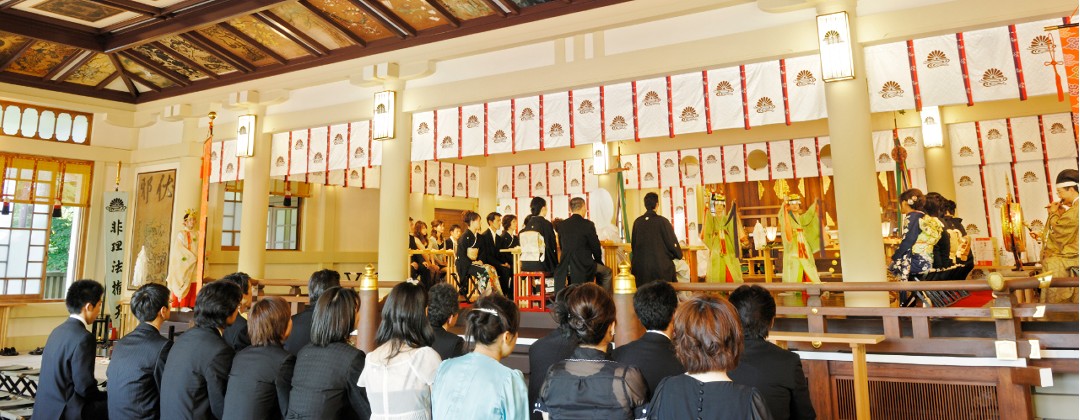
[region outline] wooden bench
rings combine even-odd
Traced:
[[[805,332],[779,332],[771,332],[766,339],[786,349],[788,342],[807,342],[816,348],[826,343],[843,344],[849,345],[852,350],[853,385],[855,393],[856,418],[860,420],[870,420],[869,386],[866,361],[866,346],[880,343],[885,340],[885,335],[865,334],[809,333]]]
[[[6,392],[0,392],[0,418],[12,420],[29,420],[32,415],[34,399],[30,398],[26,398]]]

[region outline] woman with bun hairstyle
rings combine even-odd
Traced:
[[[448,419],[490,419],[525,420],[529,418],[528,409],[527,390],[522,372],[502,365],[499,361],[512,353],[517,341],[520,318],[518,306],[501,294],[481,297],[465,315],[466,335],[469,345],[474,347],[473,352],[443,362],[436,373],[435,380],[432,386],[432,416],[433,420]]]
[[[905,215],[906,224],[903,228],[903,239],[894,252],[889,268],[890,273],[903,281],[922,280],[924,275],[933,267],[933,249],[941,237],[944,226],[940,220],[932,215],[938,213],[937,201],[928,201],[921,190],[913,188],[905,191],[900,195],[900,209]],[[904,293],[901,296],[901,306],[916,306],[916,294]]]
[[[631,419],[640,418],[648,396],[648,388],[641,373],[637,368],[610,360],[606,352],[613,338],[616,309],[612,298],[602,287],[592,283],[584,283],[566,295],[564,318],[566,322],[560,322],[571,337],[576,337],[579,345],[570,358],[551,365],[534,408],[550,419],[578,418]]]

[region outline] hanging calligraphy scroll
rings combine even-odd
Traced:
[[[123,293],[123,283],[124,275],[123,264],[126,248],[124,225],[126,223],[129,204],[129,192],[105,192],[103,201],[104,207],[103,231],[102,236],[104,241],[103,246],[106,264],[104,283],[106,290],[105,307],[107,312],[115,319],[119,319],[120,303]]]

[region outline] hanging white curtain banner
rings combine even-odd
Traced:
[[[411,193],[426,193],[426,162],[412,162],[411,181]],[[358,167],[353,167],[351,171],[362,169]],[[353,182],[351,176],[350,177],[349,185],[352,186]]]
[[[376,189],[380,187],[381,173],[381,167],[371,167],[369,168],[363,168],[364,174],[364,188],[372,189]]]
[[[1037,115],[1010,119],[1013,153],[1015,157],[1015,161],[1044,161],[1044,156],[1038,119]]]
[[[123,296],[124,286],[124,261],[127,261],[125,254],[128,243],[126,237],[124,226],[126,222],[129,205],[129,192],[120,192],[106,191],[103,195],[104,215],[102,222],[102,232],[104,255],[104,260],[109,268],[105,273],[104,282],[106,293],[105,303],[106,313],[111,314],[114,320],[120,320],[120,302]],[[145,280],[143,274],[132,268],[132,287],[138,287]],[[140,262],[144,258],[136,258],[136,267],[140,267]],[[140,250],[131,250],[138,257]]]
[[[817,154],[814,138],[805,138],[792,140],[794,152],[793,156],[795,172],[799,177],[816,177],[819,175]]]
[[[437,136],[437,144],[436,155],[437,159],[451,159],[459,157],[459,139],[458,108],[449,108],[436,111],[435,135]]]
[[[620,159],[624,171],[622,172],[624,185],[624,189],[640,189],[640,179],[638,163],[639,157],[638,155],[622,155]]]
[[[221,181],[223,182],[239,180],[240,170],[240,160],[236,155],[236,140],[230,140],[222,142],[222,150],[221,154],[222,162],[221,169],[222,167]]]
[[[701,185],[702,181],[702,176],[703,166],[701,162],[701,149],[678,150],[678,158],[677,165],[680,177],[681,186],[686,187]]]
[[[1009,141],[1007,122],[1004,118],[996,120],[979,121],[979,132],[981,136],[981,146],[986,164],[1012,162],[1012,151]]]
[[[289,133],[285,132],[283,133],[274,133],[271,138],[271,154],[270,177],[284,177],[288,172]]]
[[[367,144],[367,167],[381,166],[383,140],[373,140],[372,125],[370,121],[362,121],[351,124],[353,133],[351,138],[356,142],[362,145]]]
[[[513,117],[511,113],[510,100],[504,100],[502,101],[487,103],[488,123],[486,138],[487,150],[487,154],[509,153],[513,151],[513,144],[514,134],[511,129],[511,121]]]
[[[523,197],[530,197],[531,185],[531,169],[529,165],[515,165],[513,168],[514,175],[513,184],[514,197],[520,198]]]
[[[1057,95],[1059,82],[1062,89],[1063,96],[1068,97],[1068,81],[1063,67],[1058,67],[1058,79],[1055,83],[1055,69],[1045,64],[1051,61],[1051,56],[1058,60],[1064,58],[1057,31],[1048,32],[1043,29],[1048,26],[1054,26],[1062,24],[1061,18],[1056,18],[1015,25],[1017,51],[1020,55],[1026,92],[1028,96],[1044,95]]]
[[[513,171],[513,167],[499,167],[497,170],[497,180],[498,190],[496,195],[500,198],[510,198],[514,196],[512,188]]]
[[[684,188],[674,187],[663,191],[669,192],[669,204],[671,212],[667,213],[670,217],[674,229],[677,237],[682,242],[686,242],[688,235],[688,219],[684,199]]]
[[[439,195],[440,167],[440,162],[430,161],[425,162],[426,166],[425,171],[425,186],[424,193],[430,195]]]
[[[454,173],[456,168],[454,164],[443,162],[439,162],[440,171],[439,188],[439,195],[444,196],[454,196],[455,186],[455,177]]]
[[[703,94],[703,88],[702,71],[671,76],[672,108],[673,126],[675,135],[680,134],[706,132],[706,125],[705,100]]]
[[[786,120],[785,114],[786,110],[779,61],[770,61],[745,65],[748,114],[750,127],[772,124],[783,124]]]
[[[585,180],[584,185],[584,190],[587,192],[592,191],[599,188],[599,177],[593,173],[593,165],[591,159],[581,161],[583,167],[583,176]]]
[[[725,168],[723,162],[723,154],[724,152],[722,147],[709,147],[701,149],[702,161],[702,179],[704,184],[713,184],[724,183],[724,178]]]
[[[790,115],[791,121],[808,121],[826,118],[826,106],[824,90],[824,83],[820,75],[821,64],[819,54],[813,54],[804,56],[785,59],[786,78]]]
[[[217,183],[222,181],[222,156],[223,142],[212,142],[210,147],[211,151],[210,163],[211,167],[210,180],[211,183]]]
[[[517,200],[512,198],[499,198],[497,206],[498,212],[503,215],[516,215]],[[524,227],[523,221],[519,219],[519,226]]]
[[[591,144],[601,141],[601,127],[603,123],[601,119],[600,98],[599,87],[579,89],[572,92],[573,100],[571,111],[574,120],[572,124],[573,129],[574,141],[576,145]]]
[[[328,136],[329,130],[327,126],[315,127],[309,130],[310,136],[310,147],[308,171],[310,173],[326,172],[328,163]]]
[[[557,92],[543,95],[543,121],[544,127],[543,140],[544,148],[558,148],[571,146],[571,138],[572,132],[570,128],[569,114],[570,108],[568,93],[564,92]]]
[[[788,179],[795,178],[796,176],[792,160],[791,151],[792,143],[787,140],[776,141],[768,142],[769,153],[770,157],[771,179]]]
[[[681,187],[679,165],[679,159],[678,152],[671,151],[669,152],[659,152],[658,155],[660,161],[659,180],[661,188],[676,187]]]
[[[762,181],[770,179],[770,165],[769,161],[768,148],[766,143],[753,143],[744,145],[744,155],[745,153],[746,181]],[[726,158],[730,156],[725,155]]]
[[[337,124],[329,127],[329,131],[331,140],[330,145],[330,150],[328,162],[328,168],[331,170],[344,170],[347,166],[349,162],[351,140],[349,137],[349,124]],[[367,145],[364,143],[362,153],[367,155]]]
[[[979,165],[968,165],[966,166],[957,166],[953,168],[957,208],[956,216],[961,217],[968,235],[975,237],[984,237],[989,236],[986,223],[987,217]]]
[[[553,195],[562,195],[567,194],[567,180],[565,172],[566,163],[561,161],[547,163],[548,194]]]
[[[876,172],[895,171],[895,162],[891,156],[891,152],[894,146],[893,139],[893,135],[892,131],[876,131],[872,133],[874,145],[874,154],[875,158]]]
[[[968,66],[968,72],[973,98],[976,102],[1018,98],[1019,92],[1016,71],[1013,58],[1009,32],[1008,27],[998,27],[967,32],[963,33]]]
[[[925,192],[929,191],[927,184],[925,170],[924,168],[916,168],[908,170],[909,174],[910,186],[913,188],[917,188]]]
[[[478,198],[480,194],[479,190],[480,182],[480,168],[468,165],[467,170],[468,177],[466,186],[467,188],[466,198]]]
[[[347,154],[347,172],[345,184],[350,187],[364,187],[366,179],[365,169],[369,169],[372,158],[372,149],[369,134],[369,122],[351,123],[348,127],[346,146],[352,151]],[[411,171],[411,191],[420,193],[424,192],[424,185],[423,162],[414,162]],[[335,129],[331,128],[331,133]]]
[[[1076,138],[1073,132],[1072,117],[1070,113],[1061,113],[1059,114],[1051,114],[1042,116],[1042,135],[1046,138],[1045,148],[1047,153],[1047,157],[1051,159],[1063,157],[1077,157],[1077,147]]]
[[[637,93],[638,138],[668,137],[670,134],[669,105],[667,91],[668,91],[666,78],[661,77],[636,81]]]
[[[433,159],[435,151],[434,142],[434,111],[427,111],[425,112],[414,112],[412,115],[412,150],[411,148],[412,161],[424,161]]]
[[[1022,207],[1025,222],[1033,232],[1041,232],[1047,219],[1047,207],[1050,202],[1047,186],[1045,161],[1024,161],[1014,164],[1014,181],[1019,192],[1018,199]],[[1038,256],[1037,242],[1029,238],[1027,242],[1029,255]]]
[[[901,146],[907,151],[906,166],[910,169],[920,169],[926,167],[921,127],[907,128],[898,129],[897,133]]]
[[[706,71],[708,90],[708,106],[711,117],[711,126],[713,130],[744,127],[744,120],[742,96],[742,87],[740,77],[740,69],[738,66]]]
[[[549,195],[547,181],[547,165],[544,163],[536,163],[531,165],[531,188],[529,194],[531,196],[544,196]]]
[[[955,34],[936,36],[912,40],[921,98],[923,106],[933,106],[963,104],[967,102],[967,96],[963,78],[963,73],[957,47],[957,40]]]
[[[915,108],[915,93],[912,83],[906,42],[891,43],[866,47],[864,50],[871,109],[872,112],[884,112]]]
[[[658,155],[655,153],[644,153],[639,155],[640,189],[650,189],[659,188],[659,176]]]
[[[661,188],[660,192],[659,207],[658,205],[660,215],[668,219],[672,225],[678,236],[682,233],[683,229],[677,224],[674,215],[674,210],[672,192],[672,188]]]
[[[570,197],[566,195],[552,195],[547,198],[551,211],[552,219],[556,218],[565,219],[569,217],[569,201]]]
[[[583,170],[584,170],[583,165],[581,160],[572,160],[566,162],[564,175],[566,176],[567,188],[567,194],[580,194],[584,192],[584,183],[585,185]]]
[[[309,131],[305,129],[292,131],[290,136],[291,152],[292,153],[290,162],[289,175],[302,175],[307,173],[308,161],[308,153],[310,150],[307,143]],[[293,180],[303,180],[294,178]]]
[[[621,141],[634,139],[635,135],[633,98],[631,84],[627,82],[608,85],[602,87],[602,106],[601,111],[604,122],[602,130],[603,138],[607,141]]]
[[[540,108],[539,97],[533,96],[531,97],[519,98],[512,100],[512,107],[515,112],[513,131],[515,144],[515,150],[520,151],[540,149]]]
[[[531,197],[527,196],[523,196],[516,199],[515,204],[515,210],[517,213],[517,218],[523,222],[518,224],[523,224],[525,217],[531,214],[530,203]],[[542,215],[550,220],[552,219],[546,214]],[[549,214],[550,212],[550,200],[549,202]]]
[[[467,178],[468,180],[468,170],[466,165],[458,164],[453,164],[453,196],[464,198],[468,197]]]
[[[820,176],[833,176],[832,163],[832,150],[829,136],[817,137],[819,170]],[[824,153],[827,149],[828,153]]]
[[[730,145],[723,147],[723,162],[726,168],[725,175],[725,182],[730,183],[739,182],[743,182],[747,180],[747,169],[745,165],[744,145]]]
[[[956,166],[977,165],[981,164],[981,154],[978,137],[976,131],[974,122],[961,123],[948,125],[949,135],[951,145],[953,164]]]
[[[461,137],[462,156],[479,156],[484,154],[485,131],[484,110],[484,104],[475,104],[461,107]]]

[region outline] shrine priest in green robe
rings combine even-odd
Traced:
[[[817,206],[816,202],[803,212],[802,207],[802,198],[796,194],[791,194],[782,206],[778,216],[783,246],[783,282],[793,283],[798,282],[807,282],[820,283],[813,253],[819,252],[821,248],[820,235],[820,223],[817,212]]]
[[[709,249],[709,264],[706,278],[707,282],[743,283],[742,274],[739,258],[741,248],[736,245],[740,237],[737,232],[739,228],[734,206],[729,210],[726,204],[726,198],[721,191],[710,195],[709,212],[705,217],[704,238],[705,244]]]

